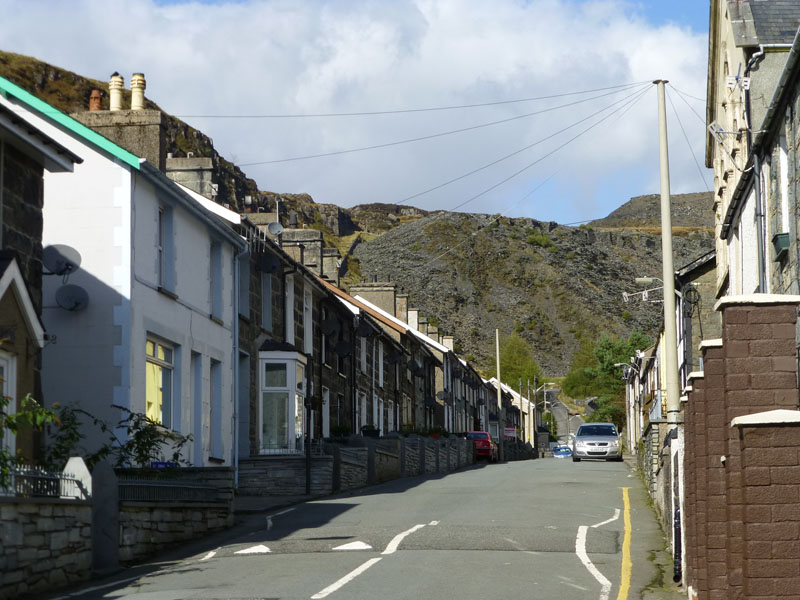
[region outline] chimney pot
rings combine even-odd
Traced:
[[[97,89],[93,89],[90,94],[89,103],[89,111],[102,111],[101,95],[101,91]]]
[[[144,95],[146,84],[144,74],[140,73],[133,73],[131,80],[131,110],[143,110],[145,106],[144,101]]]
[[[122,91],[124,88],[124,78],[116,73],[111,76],[109,83],[110,109],[112,111],[118,111],[122,109]]]

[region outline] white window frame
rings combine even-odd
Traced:
[[[365,337],[360,337],[360,370],[363,374],[367,372],[367,345]]]
[[[0,393],[9,398],[9,402],[5,409],[8,414],[17,412],[16,382],[17,356],[0,350],[0,362],[3,366],[3,380],[0,384]],[[4,449],[12,455],[16,455],[16,436],[6,429],[2,441],[2,449]]]
[[[305,440],[305,381],[298,382],[298,376],[300,372],[305,373],[307,366],[306,357],[299,353],[291,352],[265,352],[259,354],[259,372],[258,376],[259,390],[259,396],[257,404],[258,426],[258,453],[263,454],[289,454],[302,452],[303,444]],[[262,398],[264,392],[287,392],[287,436],[284,447],[272,449],[263,447],[263,405]],[[280,387],[266,386],[265,379],[265,364],[283,364],[286,368],[286,385]],[[300,432],[298,436],[298,415],[300,420]]]
[[[222,320],[223,316],[223,283],[222,260],[222,244],[218,242],[212,242],[210,248],[210,280],[211,308],[210,313],[211,317]]]
[[[304,352],[309,355],[313,353],[313,299],[311,289],[304,289],[303,308],[303,320],[304,342]]]
[[[295,330],[294,307],[294,284],[295,284],[293,276],[287,276],[285,283],[286,287],[285,292],[285,338],[287,343],[294,346],[295,340]]]
[[[330,390],[326,387],[322,386],[322,391],[322,437],[326,438],[330,437],[330,411],[331,407],[330,402]]]
[[[779,137],[779,170],[780,192],[780,223],[778,228],[780,232],[789,232],[789,183],[788,150],[785,127]]]
[[[378,343],[378,384],[380,388],[384,388],[384,349],[383,342],[379,340]]]
[[[266,331],[270,332],[273,330],[272,299],[272,273],[263,271],[261,273],[261,328]]]
[[[163,387],[161,401],[162,403],[160,417],[157,422],[163,427],[167,429],[172,429],[173,419],[173,408],[175,404],[174,392],[175,388],[176,366],[175,360],[176,354],[176,346],[171,343],[154,336],[149,335],[146,337],[145,350],[145,402],[144,411],[147,415],[147,364],[153,364],[163,369],[168,370],[170,374],[169,383],[169,408],[165,414],[163,402]],[[170,351],[171,359],[167,360],[158,358],[158,348],[159,346]],[[147,351],[147,344],[154,343],[154,354],[150,355]]]
[[[157,209],[156,236],[157,264],[156,263],[157,274],[157,283],[159,287],[172,293],[175,293],[174,260],[174,216],[172,208],[160,204]]]

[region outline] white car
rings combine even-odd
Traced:
[[[586,423],[580,426],[573,441],[572,452],[572,462],[579,462],[582,458],[589,459],[599,459],[619,461],[623,461],[622,448],[619,435],[614,424],[610,423]]]

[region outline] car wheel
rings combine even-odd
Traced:
[[[572,459],[573,462],[580,462],[581,459],[573,456]]]

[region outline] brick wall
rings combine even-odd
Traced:
[[[743,477],[743,447],[738,432],[731,428],[731,422],[738,417],[775,409],[796,409],[798,404],[796,342],[796,303],[792,300],[766,296],[751,303],[724,299],[718,304],[722,314],[722,343],[703,349],[703,376],[694,380],[686,415],[685,509],[687,582],[701,600],[728,600],[747,597],[745,569],[746,553],[746,519],[751,509],[752,494],[748,498]],[[762,453],[764,460],[779,464],[783,459],[781,450]]]
[[[740,481],[745,508],[743,522],[743,587],[744,597],[754,600],[797,598],[800,588],[800,423],[765,426],[740,427],[738,432],[742,451]]]

